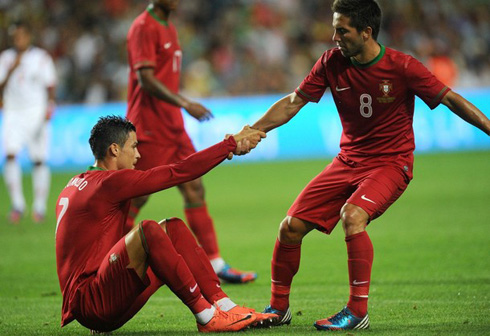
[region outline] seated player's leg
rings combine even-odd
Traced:
[[[122,238],[107,254],[104,258],[96,275],[88,279],[79,289],[78,308],[76,313],[74,314],[79,323],[88,328],[96,331],[103,332],[111,331],[117,329],[130,319],[142,306],[149,296],[146,299],[137,310],[133,310],[133,314],[129,316],[127,313],[140,296],[150,284],[149,278],[141,279],[134,268],[128,268],[130,261],[124,238]]]
[[[314,324],[317,329],[327,330],[348,329],[365,329],[369,328],[368,303],[368,297],[371,278],[371,272],[373,260],[373,246],[365,228],[369,220],[379,216],[401,195],[408,185],[406,177],[400,168],[391,166],[386,166],[357,172],[360,180],[357,189],[347,201],[341,212],[341,218],[346,236],[345,240],[347,245],[350,292],[349,300],[346,307],[336,314],[326,319],[320,320]]]
[[[220,279],[226,282],[233,283],[245,283],[256,280],[257,274],[254,272],[247,272],[234,269],[224,261],[220,255],[217,238],[212,219],[208,212],[204,197],[205,192],[201,177],[197,179],[178,186],[179,190],[184,198],[185,206],[184,210],[188,224],[206,253],[215,271]]]
[[[80,307],[75,317],[81,324],[93,330],[105,332],[117,329],[125,323],[137,312],[160,285],[164,283],[187,305],[194,314],[198,323],[198,329],[205,331],[235,331],[243,329],[254,322],[256,316],[248,315],[227,314],[211,305],[202,296],[199,288],[183,259],[175,250],[170,240],[158,223],[151,221],[144,221],[114,246],[104,259],[96,276],[80,288]],[[147,263],[156,277],[146,275]]]
[[[241,315],[224,312],[210,304],[202,295],[200,287],[191,272],[182,255],[177,252],[169,236],[164,230],[169,230],[168,223],[162,223],[163,227],[155,222],[151,221],[143,221],[139,226],[141,241],[147,256],[146,261],[156,276],[164,282],[189,308],[194,314],[197,321],[198,329],[203,332],[222,331],[238,331],[248,326],[254,322],[256,318],[253,314]],[[188,238],[192,238],[191,243],[195,241],[190,233],[187,229],[183,230],[183,222],[174,221],[170,226],[170,230],[173,234],[175,241],[181,238],[186,239],[182,235],[189,233]],[[182,244],[178,244],[182,251],[188,252],[188,249],[182,248]]]
[[[203,249],[197,243],[194,237],[184,222],[178,218],[169,218],[159,223],[164,229],[170,238],[176,250],[184,259],[195,278],[199,286],[204,297],[211,303],[213,303],[223,311],[232,313],[245,315],[252,314],[256,315],[256,323],[260,324],[271,317],[263,314],[257,313],[254,309],[236,305],[221,288],[220,282],[210,263],[209,259]]]

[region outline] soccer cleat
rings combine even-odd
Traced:
[[[361,318],[356,316],[345,306],[340,312],[325,319],[319,320],[314,323],[314,326],[319,330],[343,330],[364,329],[368,329],[370,324],[369,318],[368,314]]]
[[[35,211],[32,215],[32,218],[35,223],[40,224],[44,222],[45,220],[45,214],[40,213],[36,212]]]
[[[257,327],[269,328],[271,327],[285,325],[290,325],[292,318],[291,312],[289,308],[285,311],[281,311],[273,308],[269,305],[263,310],[262,314],[269,316],[259,325]]]
[[[257,317],[255,321],[251,326],[256,328],[260,328],[267,327],[274,323],[278,319],[278,315],[269,313],[260,313],[251,308],[243,306],[238,306],[238,305],[233,308],[228,311],[228,312],[236,314],[240,314],[244,315],[249,314],[253,314]]]
[[[239,331],[249,326],[255,322],[256,316],[252,314],[236,314],[228,312],[225,312],[218,308],[217,307],[212,318],[209,322],[204,325],[197,323],[197,327],[199,332],[207,333],[210,332],[224,332]]]
[[[18,224],[22,218],[23,216],[23,212],[18,210],[12,209],[14,210],[11,210],[8,216],[8,220],[12,223],[14,224]]]
[[[253,281],[257,278],[257,274],[254,272],[247,272],[234,269],[229,266],[231,265],[226,264],[225,265],[221,271],[217,273],[217,275],[220,279],[221,280],[228,283],[234,283],[238,284],[243,283],[247,283]]]

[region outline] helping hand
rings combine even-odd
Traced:
[[[228,159],[231,159],[233,156],[233,154],[238,155],[244,155],[248,153],[257,146],[261,139],[266,137],[266,133],[252,128],[246,124],[241,131],[233,136],[237,144],[236,150],[228,155]],[[228,134],[226,138],[230,136]]]

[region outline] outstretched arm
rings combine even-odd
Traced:
[[[196,102],[191,101],[177,93],[175,93],[170,90],[160,81],[154,76],[154,69],[150,67],[146,67],[137,70],[138,81],[143,90],[149,94],[173,105],[184,108],[190,115],[200,121],[204,121],[213,117],[210,111],[202,105]]]
[[[475,106],[467,100],[460,95],[452,91],[449,91],[442,100],[441,102],[445,105],[454,113],[467,122],[475,126],[484,132],[488,135],[490,135],[490,120]]]
[[[282,125],[286,123],[296,115],[307,102],[300,97],[294,92],[279,100],[271,106],[268,110],[257,122],[252,125],[252,128],[262,131],[267,132]]]
[[[251,127],[246,126],[238,133],[232,136],[215,145],[191,155],[179,162],[167,165],[159,166],[145,171],[131,170],[127,169],[115,171],[112,178],[106,180],[107,186],[104,190],[118,190],[117,195],[111,194],[111,197],[117,202],[149,194],[175,186],[195,179],[203,175],[212,169],[220,163],[232,152],[239,155],[247,153],[256,146],[260,139],[266,136],[263,132],[249,128]]]

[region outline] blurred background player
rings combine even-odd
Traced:
[[[253,149],[265,134],[247,127],[238,133],[209,148],[194,154],[177,163],[155,167],[146,171],[134,170],[135,165],[141,157],[137,148],[136,129],[132,123],[117,116],[101,117],[92,130],[89,141],[96,163],[85,172],[72,178],[61,192],[57,202],[56,251],[58,277],[63,296],[62,317],[62,327],[75,319],[82,325],[94,331],[105,332],[114,330],[122,326],[136,314],[159,287],[165,284],[186,304],[196,317],[198,330],[202,332],[223,331],[238,331],[261,319],[267,319],[267,315],[255,313],[253,309],[237,306],[223,291],[206,255],[182,220],[174,217],[158,222],[148,220],[143,221],[126,234],[125,223],[132,198],[159,191],[196,178],[206,173],[232,154],[243,155]]]
[[[381,19],[381,10],[375,0],[335,0],[332,7],[334,35],[332,39],[338,47],[324,52],[295,92],[277,101],[252,127],[267,132],[288,122],[309,102],[318,102],[328,87],[331,91],[341,120],[343,129],[340,145],[341,151],[333,161],[305,187],[288,211],[287,216],[281,223],[272,258],[271,302],[264,312],[274,313],[279,317],[277,325],[290,323],[289,295],[293,278],[299,268],[302,240],[314,228],[330,235],[340,218],[344,230],[347,250],[350,294],[347,304],[339,313],[315,322],[314,326],[320,330],[355,329],[367,329],[370,325],[367,306],[373,259],[373,245],[365,229],[368,223],[381,215],[401,196],[412,178],[413,154],[415,148],[413,129],[414,99],[417,94],[432,110],[442,103],[458,116],[490,135],[490,120],[475,106],[453,91],[433,75],[418,61],[410,56],[386,47],[377,42]]]
[[[25,213],[26,207],[22,184],[22,172],[21,167],[17,160],[17,156],[24,147],[28,147],[30,158],[33,164],[32,175],[34,196],[32,213],[33,221],[42,222],[45,217],[50,184],[50,170],[46,163],[48,153],[49,131],[48,123],[51,118],[55,104],[55,96],[56,74],[52,58],[45,50],[31,45],[31,34],[30,27],[25,23],[19,22],[9,28],[13,43],[13,47],[2,52],[0,56],[0,90],[2,94],[4,115],[2,131],[4,148],[6,153],[6,161],[4,169],[4,176],[11,201],[11,210],[9,216],[10,222],[17,223]]]
[[[179,89],[182,55],[176,29],[169,19],[170,13],[176,9],[180,0],[151,0],[146,10],[135,19],[127,35],[128,60],[130,68],[128,91],[128,103],[127,118],[133,122],[138,129],[139,147],[142,157],[138,162],[136,169],[145,170],[161,165],[179,161],[196,151],[185,129],[181,109],[185,109],[191,116],[200,121],[205,121],[212,117],[211,112],[199,103],[191,101],[179,94]],[[184,201],[184,211],[188,224],[208,256],[215,271],[222,280],[233,283],[244,283],[255,280],[257,276],[255,272],[244,272],[231,268],[221,257],[213,221],[209,214],[205,200],[205,192],[201,178],[177,185]],[[127,223],[128,231],[134,225],[134,221],[142,206],[148,201],[148,195],[133,200]]]

